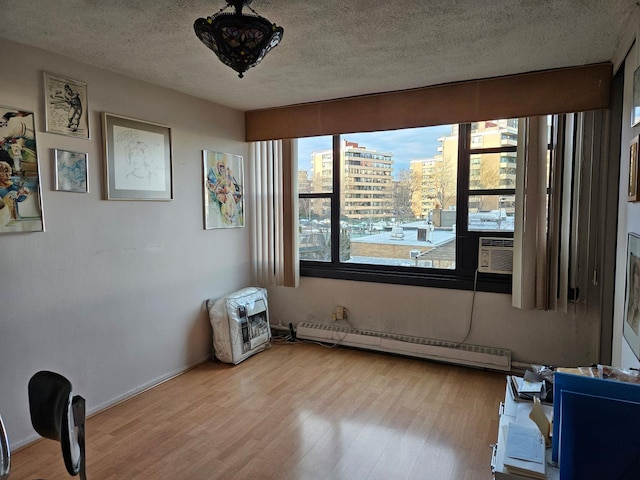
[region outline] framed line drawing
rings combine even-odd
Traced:
[[[167,126],[106,113],[102,114],[105,161],[106,196],[107,200],[149,200],[168,201],[173,199],[172,158],[171,129]]]
[[[244,183],[243,160],[242,156],[211,151],[203,150],[204,178],[204,229],[244,227]]]
[[[634,71],[633,86],[633,103],[631,113],[631,125],[632,127],[640,123],[640,66]]]
[[[36,143],[34,113],[9,107],[0,107],[0,233],[44,231],[44,225],[39,164]]]
[[[640,258],[640,236],[630,232],[628,236],[627,259],[627,271],[624,318],[623,327],[623,335],[638,359],[640,359]]]
[[[87,87],[86,83],[61,77],[44,71],[45,117],[45,131],[48,132],[80,138],[89,139],[90,137],[88,118],[88,108]]]
[[[54,188],[58,191],[88,193],[88,154],[58,149],[54,149]]]
[[[636,136],[630,144],[629,153],[629,170],[628,193],[628,202],[634,202],[640,200],[640,194],[638,180],[639,161],[638,156],[639,136]]]

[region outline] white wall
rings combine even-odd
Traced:
[[[640,133],[640,126],[631,127],[630,122],[633,99],[633,73],[640,65],[638,58],[640,51],[636,42],[629,51],[625,60],[624,83],[624,100],[621,142],[620,175],[620,191],[619,206],[616,273],[615,306],[614,315],[613,348],[613,364],[625,368],[633,367],[640,368],[640,362],[631,349],[623,335],[623,328],[625,304],[626,272],[626,256],[629,231],[640,235],[640,203],[636,202],[631,203],[627,202],[627,190],[629,170],[629,146],[632,138]]]
[[[3,234],[0,239],[0,409],[13,449],[37,437],[29,421],[27,383],[32,374],[41,369],[56,370],[69,378],[78,394],[84,395],[91,413],[210,357],[210,325],[202,306],[206,298],[217,297],[249,284],[248,228],[203,230],[202,149],[247,155],[243,113],[28,47],[0,40],[0,104],[35,112],[46,232]],[[100,115],[104,111],[172,126],[174,197],[172,202],[104,201],[102,140]],[[42,70],[88,83],[91,140],[85,140],[44,133]],[[89,194],[53,191],[52,148],[89,152]]]
[[[354,328],[410,335],[454,342],[461,342],[467,333],[471,312],[472,292],[440,288],[432,288],[302,277],[299,289],[280,287],[269,289],[271,322],[276,325],[306,321],[332,324],[331,315],[335,306],[340,305],[348,308],[349,320]],[[599,326],[587,317],[580,306],[578,313],[562,313],[519,310],[511,307],[511,295],[477,292],[475,300],[472,329],[466,343],[511,349],[513,361],[548,364],[559,366],[589,365],[597,360],[597,351]]]

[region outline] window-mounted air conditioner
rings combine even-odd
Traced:
[[[483,273],[491,273],[510,274],[513,270],[513,250],[514,242],[512,238],[503,238],[481,237],[479,239],[478,266],[478,272]]]

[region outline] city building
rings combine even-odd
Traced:
[[[502,147],[517,147],[517,119],[503,120],[475,122],[471,124],[471,150],[490,149],[488,153],[474,153],[470,154],[469,189],[515,189],[516,175],[516,151],[495,151]],[[420,187],[413,192],[412,209],[417,218],[433,219],[434,212],[441,210],[446,211],[455,210],[458,143],[458,126],[454,124],[450,135],[439,138],[438,155],[430,158],[412,160],[410,165],[411,173],[420,183]],[[506,192],[504,195],[472,195],[469,199],[469,214],[499,210],[506,215],[513,216],[515,196]]]
[[[470,189],[515,189],[516,183],[516,151],[495,151],[490,153],[471,154],[470,175]],[[516,119],[478,122],[472,124],[471,141],[471,149],[497,149],[502,147],[517,146],[518,127]],[[505,214],[513,216],[515,195],[487,196],[479,196],[470,197],[469,204],[470,213],[490,211],[504,208]]]
[[[393,168],[393,154],[386,152],[382,152],[362,146],[355,142],[344,140],[341,145],[341,156],[340,163],[344,178],[340,198],[341,216],[350,223],[366,222],[371,223],[390,220],[393,215],[393,198],[394,186],[392,178]],[[333,155],[331,150],[324,150],[312,153],[312,162],[311,183],[314,192],[331,191],[332,185],[332,167]],[[328,204],[317,202],[312,210],[317,216],[324,217],[328,214]]]
[[[298,170],[298,190],[303,192],[307,191],[311,191],[312,186],[312,182],[310,178],[309,172],[306,170]]]
[[[430,213],[440,206],[436,198],[436,186],[434,169],[436,164],[440,159],[438,158],[428,158],[424,159],[413,159],[410,163],[410,170],[411,178],[419,185],[412,193],[411,204],[413,212],[416,218],[429,218]]]

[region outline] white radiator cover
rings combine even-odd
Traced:
[[[298,338],[392,353],[435,360],[450,363],[478,367],[507,372],[511,371],[511,351],[503,349],[435,340],[418,337],[363,330],[357,330],[339,325],[319,324],[308,322],[302,322],[297,324],[296,333]]]

